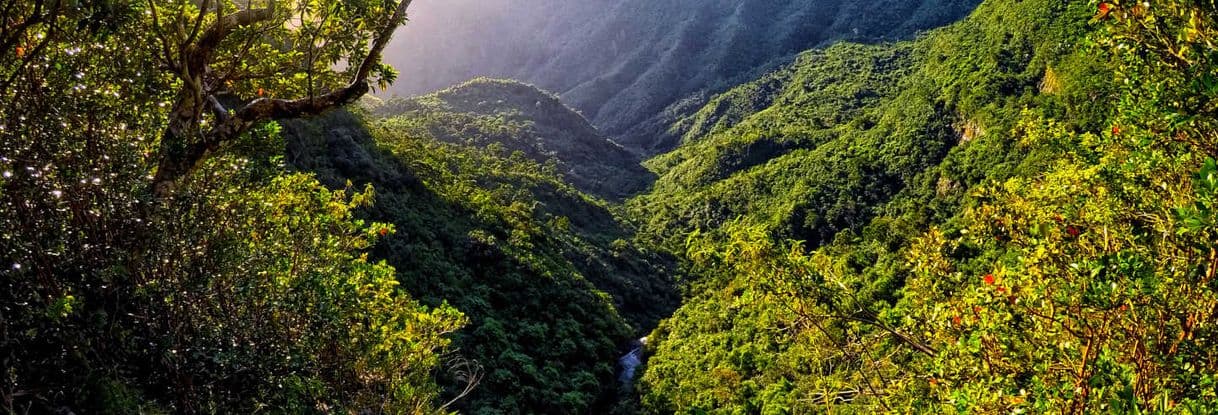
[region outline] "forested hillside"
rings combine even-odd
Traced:
[[[477,388],[453,407],[473,413],[531,412],[566,413],[607,410],[616,394],[615,363],[623,348],[672,311],[678,299],[671,280],[673,260],[634,244],[632,229],[615,217],[615,207],[588,196],[561,181],[554,165],[544,165],[500,146],[480,147],[447,143],[450,139],[426,133],[471,127],[459,113],[430,112],[426,118],[413,110],[383,118],[341,112],[326,115],[314,121],[284,123],[289,163],[314,174],[324,183],[341,188],[348,181],[377,188],[376,203],[363,211],[365,217],[394,225],[394,233],[377,245],[372,254],[396,268],[401,286],[426,305],[456,307],[468,317],[469,325],[454,337],[455,358],[471,367],[455,366],[458,375],[483,375]],[[510,121],[482,121],[482,129],[511,129]],[[488,99],[510,99],[518,95],[489,93]],[[528,138],[507,134],[509,141]],[[433,129],[417,127],[422,119]]]
[[[7,413],[445,413],[784,414],[827,413],[1214,413],[1218,403],[1218,5],[1211,0],[1111,1],[1080,0],[964,1],[455,1],[447,3],[375,0],[289,2],[13,0],[0,7],[0,331],[0,411]],[[446,86],[457,86],[410,98],[380,99],[370,92]],[[532,82],[478,78],[456,67]]]
[[[531,160],[544,164],[552,162],[567,182],[586,193],[617,201],[645,190],[654,179],[654,175],[640,165],[638,157],[603,136],[581,116],[561,103],[557,97],[530,86],[507,80],[477,79],[452,88],[417,98],[392,100],[376,107],[373,112],[380,117],[391,116],[401,121],[401,127],[418,136],[426,135],[445,142],[483,147],[497,146],[508,153],[518,151]]]
[[[629,202],[633,213],[648,218],[645,232],[668,246],[684,250],[698,281],[683,306],[651,335],[650,357],[639,388],[645,413],[963,412],[1210,413],[1216,400],[1213,326],[1216,296],[1213,220],[1215,101],[1214,4],[1207,2],[1166,2],[1150,4],[1026,1],[986,2],[964,20],[910,42],[869,46],[843,44],[806,53],[788,67],[722,94],[671,127],[684,145],[646,162],[661,177],[652,191]]]
[[[958,19],[977,4],[977,0],[861,1],[826,0],[804,1],[780,0],[577,1],[539,0],[458,0],[419,2],[412,25],[405,26],[387,61],[405,73],[416,75],[402,78],[390,91],[405,95],[425,93],[481,75],[523,80],[555,92],[609,136],[625,146],[649,154],[666,151],[677,145],[664,130],[672,118],[697,108],[710,95],[754,78],[787,61],[798,52],[836,40],[875,41],[902,38]]]
[[[619,396],[615,362],[622,351],[676,307],[674,258],[635,243],[633,227],[619,217],[620,207],[577,190],[572,184],[619,198],[646,185],[648,175],[635,158],[597,133],[584,119],[541,91],[514,82],[484,81],[409,102],[393,102],[367,110],[337,110],[368,89],[368,80],[330,81],[328,94],[315,95],[307,89],[350,74],[304,69],[295,80],[318,79],[291,86],[257,68],[201,67],[204,82],[181,74],[144,72],[166,53],[155,43],[131,49],[133,38],[188,35],[163,27],[171,17],[206,27],[193,47],[245,48],[244,43],[274,42],[261,32],[229,32],[226,42],[210,43],[232,19],[292,18],[229,9],[225,18],[187,3],[163,7],[135,2],[116,9],[26,8],[31,24],[82,25],[85,31],[14,34],[19,42],[50,36],[42,46],[19,43],[4,67],[18,82],[5,94],[2,165],[5,289],[0,334],[5,372],[0,391],[6,411],[115,413],[172,412],[362,412],[576,413],[608,411]],[[330,5],[339,13],[371,13],[366,27],[345,35],[379,37],[362,31],[395,26],[406,8],[370,10],[345,1]],[[317,53],[366,53],[356,50],[320,48]],[[300,30],[344,30],[349,23]],[[208,96],[206,109],[193,100],[196,93]],[[374,21],[387,10],[398,17]],[[245,130],[228,136],[228,124]],[[382,81],[394,75],[382,67]]]

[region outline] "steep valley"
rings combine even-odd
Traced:
[[[0,186],[0,413],[686,414],[935,413],[1215,413],[1218,403],[1218,13],[1214,1],[1002,0],[474,0],[255,2],[15,1],[0,11]]]
[[[474,366],[457,375],[481,375],[481,384],[455,407],[472,413],[565,412],[607,411],[617,398],[616,359],[633,339],[644,334],[677,306],[674,258],[635,242],[633,225],[619,218],[619,208],[571,187],[585,182],[585,176],[562,175],[564,163],[547,165],[535,155],[532,128],[507,130],[520,122],[499,118],[496,111],[468,112],[449,107],[416,108],[407,103],[391,108],[379,107],[371,114],[333,113],[312,121],[283,124],[292,166],[315,173],[322,182],[340,188],[349,182],[377,188],[377,203],[362,214],[369,219],[394,224],[398,232],[378,245],[373,253],[398,269],[402,286],[427,305],[450,304],[468,315],[471,323],[454,339],[458,357]],[[517,98],[517,88],[525,88],[531,103],[543,94],[525,86],[492,82],[467,85],[460,89],[492,100]],[[562,155],[602,151],[611,142],[593,135],[583,142],[592,148],[558,152]],[[452,128],[459,128],[463,136],[480,142],[451,144]],[[573,134],[556,138],[576,137],[587,132],[577,124],[575,130],[551,130],[550,134]],[[632,164],[622,163],[619,171],[604,173],[608,179],[620,180]],[[464,387],[463,379],[443,378],[458,394]],[[485,118],[476,125],[468,119],[476,114]],[[622,155],[641,171],[636,159]],[[550,120],[562,114],[546,113]],[[568,184],[559,177],[575,178]]]

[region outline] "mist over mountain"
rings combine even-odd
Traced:
[[[974,7],[977,0],[863,1],[827,0],[802,1],[782,0],[557,1],[553,0],[419,0],[412,10],[410,23],[399,31],[386,59],[402,73],[389,93],[404,95],[427,93],[478,76],[518,79],[558,93],[565,102],[583,113],[597,127],[626,147],[649,154],[670,150],[679,143],[665,130],[674,119],[700,107],[711,95],[754,78],[790,60],[796,53],[837,40],[872,41],[902,38],[955,20]]]

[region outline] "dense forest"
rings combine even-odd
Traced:
[[[224,0],[8,0],[0,3],[0,357],[0,408],[6,413],[436,413],[789,414],[822,413],[1213,413],[1218,411],[1218,7],[1212,0],[834,1],[738,0],[651,2],[468,1],[338,0],[228,2]]]

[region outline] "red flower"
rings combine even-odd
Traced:
[[[23,57],[25,53],[25,48],[21,46],[17,46],[15,50],[16,56],[19,58]]]
[[[1072,237],[1077,237],[1080,233],[1078,229],[1072,226],[1068,226],[1066,230],[1067,233]]]
[[[383,228],[383,227],[378,230],[379,235],[384,236],[388,233],[388,228]]]
[[[258,88],[257,93],[257,94],[259,97],[263,97],[265,94],[265,92],[263,88]]]
[[[1121,127],[1120,129],[1119,125],[1113,125],[1111,131],[1113,135],[1120,135],[1121,131]]]
[[[952,321],[954,326],[960,326],[961,324],[961,317],[957,315],[952,317]]]
[[[1006,291],[1005,287],[1001,286],[997,286],[999,287],[996,287],[996,290],[1001,293]]]
[[[983,281],[988,285],[993,285],[995,282],[995,277],[991,274],[987,274],[983,277]]]

